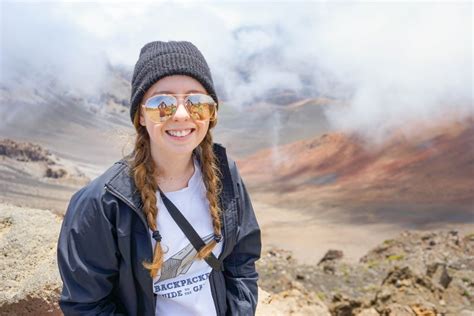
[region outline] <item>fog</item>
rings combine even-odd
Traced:
[[[100,92],[107,75],[105,70],[108,63],[133,68],[142,45],[153,40],[189,40],[199,47],[208,60],[219,94],[229,106],[239,107],[254,106],[253,101],[280,89],[291,90],[300,95],[313,97],[324,96],[344,101],[348,106],[329,106],[326,114],[334,129],[357,133],[378,140],[408,121],[415,120],[431,121],[449,115],[458,119],[474,114],[473,98],[472,3],[400,2],[396,3],[336,2],[219,2],[141,3],[89,2],[84,4],[59,2],[1,2],[1,86],[16,92],[20,100],[25,89],[60,89],[75,95],[92,96]],[[5,110],[7,105],[2,101],[0,109]]]

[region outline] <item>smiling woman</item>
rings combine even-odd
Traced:
[[[103,174],[73,195],[64,219],[58,243],[58,265],[64,285],[59,304],[65,315],[92,314],[125,315],[254,315],[256,310],[258,274],[255,269],[255,262],[260,256],[261,247],[260,232],[248,194],[233,160],[227,157],[225,148],[213,142],[211,130],[217,125],[218,100],[208,65],[200,51],[190,42],[149,42],[142,49],[133,74],[130,115],[137,133],[134,151],[116,163]]]
[[[184,155],[188,161],[190,153],[202,142],[208,131],[210,120],[216,121],[215,115],[211,119],[209,107],[216,108],[216,103],[211,97],[206,94],[206,91],[199,81],[189,76],[181,75],[172,75],[163,78],[154,84],[148,89],[143,98],[145,100],[140,117],[140,125],[146,126],[151,142],[151,151],[156,159],[165,159],[174,160],[178,156]],[[200,106],[202,111],[203,104],[205,104],[207,109],[205,111],[208,115],[201,117],[194,115],[200,110],[196,107]],[[162,170],[162,173],[169,173],[169,170]],[[197,102],[204,100],[204,103]]]

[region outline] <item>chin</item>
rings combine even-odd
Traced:
[[[193,150],[199,146],[197,145],[191,145],[185,144],[187,145],[179,146],[172,146],[166,149],[169,151],[169,152],[174,154],[179,155],[192,154]]]

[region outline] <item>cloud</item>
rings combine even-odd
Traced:
[[[366,135],[382,135],[406,121],[416,118],[433,119],[448,111],[461,117],[473,114],[472,53],[472,3],[396,2],[362,3],[332,2],[304,2],[148,2],[140,4],[127,2],[109,3],[103,2],[36,4],[2,4],[2,84],[11,83],[17,70],[30,71],[32,80],[51,74],[55,76],[57,83],[91,95],[100,90],[104,77],[104,68],[107,62],[133,67],[140,49],[145,43],[155,40],[190,40],[198,46],[206,57],[221,93],[234,106],[242,106],[276,89],[291,89],[298,93],[309,93],[344,99],[349,106],[332,108],[326,113],[334,128]]]
[[[382,135],[410,120],[427,120],[438,119],[447,112],[451,115],[461,117],[474,114],[473,102],[472,59],[472,5],[465,3],[398,4],[392,3],[382,5],[366,4],[350,5],[344,10],[328,14],[320,24],[321,28],[318,33],[319,45],[317,52],[321,65],[353,91],[347,108],[334,108],[327,113],[331,121],[338,129],[354,131],[366,136],[375,135]]]
[[[92,95],[98,92],[104,79],[107,58],[103,51],[94,49],[99,46],[95,37],[78,28],[58,12],[53,5],[48,3],[15,3],[7,2],[2,4],[1,53],[0,65],[2,72],[0,83],[5,86],[18,90],[18,98],[21,98],[21,91],[28,88],[39,91],[51,89],[64,90],[76,95]]]

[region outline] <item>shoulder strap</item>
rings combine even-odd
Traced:
[[[170,214],[173,219],[178,225],[183,232],[191,243],[198,253],[205,245],[205,243],[192,226],[186,219],[175,205],[168,199],[159,188],[160,195]],[[222,270],[222,266],[221,262],[217,259],[212,252],[209,256],[204,259],[213,269],[218,270]]]

